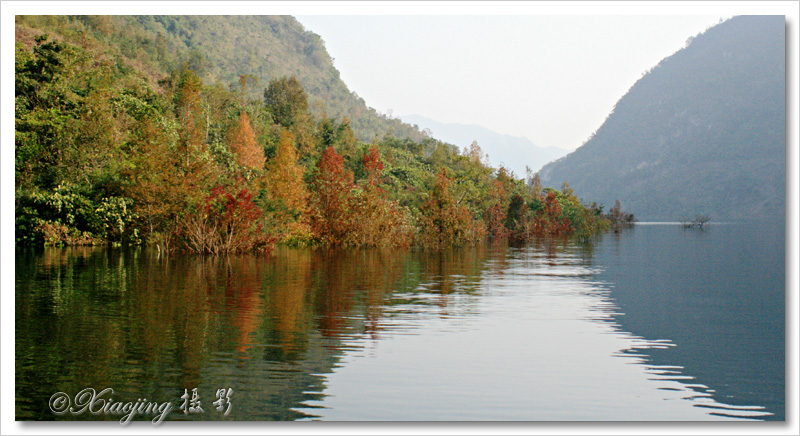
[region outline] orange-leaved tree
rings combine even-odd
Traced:
[[[374,146],[371,146],[364,155],[362,160],[367,176],[367,181],[369,185],[377,188],[378,182],[384,168],[384,164],[377,150]]]
[[[259,170],[263,169],[265,160],[264,149],[257,143],[255,134],[252,128],[250,119],[246,111],[242,110],[240,114],[238,122],[229,133],[229,147],[239,165],[250,170]]]
[[[306,221],[308,210],[309,195],[303,177],[303,168],[299,165],[293,135],[286,130],[282,129],[274,157],[268,162],[266,180],[269,199],[275,220],[275,226],[290,238],[297,232],[309,233],[308,225]]]

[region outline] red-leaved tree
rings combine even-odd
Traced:
[[[384,165],[375,147],[370,147],[361,160],[367,177],[360,183],[360,189],[351,192],[350,200],[353,226],[343,245],[356,246],[407,246],[411,244],[413,234],[410,221],[407,212],[395,202],[388,199],[387,194],[379,185]]]
[[[485,220],[488,231],[493,236],[498,238],[507,236],[507,230],[505,225],[507,214],[508,195],[503,183],[499,180],[492,180],[489,190],[489,205],[485,212]]]
[[[353,173],[344,167],[343,158],[330,146],[324,151],[318,164],[318,173],[314,183],[313,208],[313,214],[311,218],[311,225],[313,231],[321,242],[331,245],[342,245],[347,235],[353,231],[353,221],[350,209],[350,193],[354,186],[353,179]]]
[[[261,212],[252,200],[253,194],[245,188],[241,190],[235,195],[225,190],[221,185],[216,185],[204,200],[204,204],[186,220],[183,240],[186,248],[193,252],[214,254],[233,253],[255,250],[271,249],[274,240],[271,236],[263,234],[259,220]]]

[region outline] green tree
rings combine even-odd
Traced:
[[[290,130],[296,124],[304,121],[303,119],[309,111],[309,105],[307,96],[303,88],[294,76],[289,77],[283,77],[270,81],[268,88],[264,91],[264,103],[269,109],[273,117],[274,122]]]
[[[269,85],[264,92],[264,103],[271,115],[275,124],[290,131],[294,136],[300,155],[300,159],[307,162],[315,153],[314,146],[314,125],[309,109],[308,99],[304,89],[295,77],[283,77],[270,81]]]

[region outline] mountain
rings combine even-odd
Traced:
[[[540,175],[544,185],[559,186],[565,181],[584,196],[609,206],[619,198],[623,207],[644,220],[674,220],[706,213],[714,220],[782,219],[785,214],[785,18],[781,16],[741,16],[729,19],[688,40],[686,46],[644,74],[618,102],[610,115],[590,139],[572,153],[542,168]]]
[[[410,126],[381,114],[369,106],[342,81],[320,36],[307,30],[292,16],[211,16],[207,15],[145,16],[116,15],[112,16],[16,16],[16,40],[29,46],[33,44],[33,37],[48,32],[51,37],[80,45],[86,41],[84,34],[114,50],[134,69],[145,71],[150,75],[151,85],[156,89],[158,81],[187,62],[208,86],[218,84],[226,88],[237,83],[242,75],[249,76],[247,97],[261,97],[271,79],[294,75],[308,94],[312,112],[341,120],[347,117],[358,139],[369,141],[389,135],[410,138],[416,141],[424,139],[424,135]]]
[[[519,177],[524,177],[526,166],[530,167],[534,172],[539,170],[543,165],[566,154],[567,150],[554,147],[539,147],[526,138],[501,134],[481,126],[449,123],[443,123],[418,115],[409,115],[399,117],[403,122],[417,126],[421,129],[430,129],[432,137],[457,146],[461,148],[468,147],[475,141],[489,157],[490,164],[496,167],[502,165],[511,170]]]

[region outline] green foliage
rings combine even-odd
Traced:
[[[263,81],[240,73],[234,86],[208,82],[218,76],[221,54],[198,45],[187,51],[177,45],[203,40],[210,27],[228,22],[218,17],[17,17],[15,128],[16,234],[19,244],[157,243],[163,249],[217,254],[269,249],[277,242],[292,246],[405,247],[413,244],[434,248],[478,243],[490,231],[496,238],[509,237],[525,240],[529,235],[588,233],[596,231],[594,216],[566,189],[543,196],[503,169],[493,170],[477,144],[461,153],[457,147],[426,137],[416,140],[402,133],[372,135],[368,144],[358,130],[369,117],[351,113],[343,117],[310,103],[316,94],[336,91],[338,77],[323,88],[304,87],[303,73],[273,77],[261,96],[251,86]],[[330,66],[320,39],[312,34],[297,34],[293,19],[270,17],[270,31],[284,35],[281,44],[304,39],[303,58],[324,69]],[[54,30],[54,39],[31,36],[37,26]],[[252,18],[233,17],[246,27]]]
[[[35,38],[36,43],[31,52],[25,51],[22,45],[17,44],[15,76],[15,152],[15,167],[18,184],[22,181],[30,181],[51,186],[55,185],[71,165],[69,142],[64,141],[65,136],[75,136],[80,113],[80,108],[83,98],[73,90],[78,85],[61,74],[65,68],[77,55],[76,51],[54,41],[46,42],[47,35]]]
[[[434,248],[440,248],[453,245],[473,244],[482,239],[486,232],[483,223],[472,218],[469,210],[454,199],[449,190],[451,179],[443,169],[437,177],[437,181],[427,200],[420,209],[419,223],[420,227],[420,240],[423,245]]]
[[[223,83],[227,85],[237,83],[242,75],[246,75],[263,84],[285,76],[294,76],[308,94],[310,107],[315,116],[326,115],[341,121],[347,117],[358,139],[368,141],[388,135],[411,138],[416,141],[424,140],[424,135],[416,128],[381,114],[366,105],[365,101],[350,91],[341,79],[320,37],[307,30],[291,16],[118,16],[17,16],[17,27],[53,33],[77,45],[90,41],[94,44],[102,44],[110,51],[146,73],[148,80],[155,85],[164,73],[172,72],[185,63],[207,84]],[[245,91],[247,98],[255,99],[260,96],[262,90],[251,86]]]
[[[93,212],[95,208],[91,200],[77,190],[75,186],[67,184],[59,184],[53,191],[47,192],[37,190],[18,192],[16,200],[16,237],[18,242],[43,242],[54,245],[62,245],[67,241],[54,239],[52,235],[47,235],[45,231],[49,228],[55,228],[64,229],[63,235],[79,232],[89,232],[97,227]]]
[[[268,87],[264,92],[264,102],[272,115],[274,122],[290,130],[297,123],[307,116],[309,106],[307,97],[305,91],[294,76],[288,78],[284,77],[271,81]]]
[[[131,226],[139,217],[129,209],[132,200],[120,197],[101,198],[96,204],[75,186],[67,183],[58,185],[52,192],[32,191],[17,193],[16,240],[21,243],[44,243],[48,245],[94,245],[102,241],[134,243],[140,242],[139,230]]]
[[[103,230],[102,234],[106,240],[113,241],[121,241],[133,243],[137,243],[141,242],[138,228],[131,228],[131,224],[139,218],[137,214],[131,211],[132,200],[120,197],[102,198],[99,206],[93,212],[94,217],[99,221],[99,225]]]

